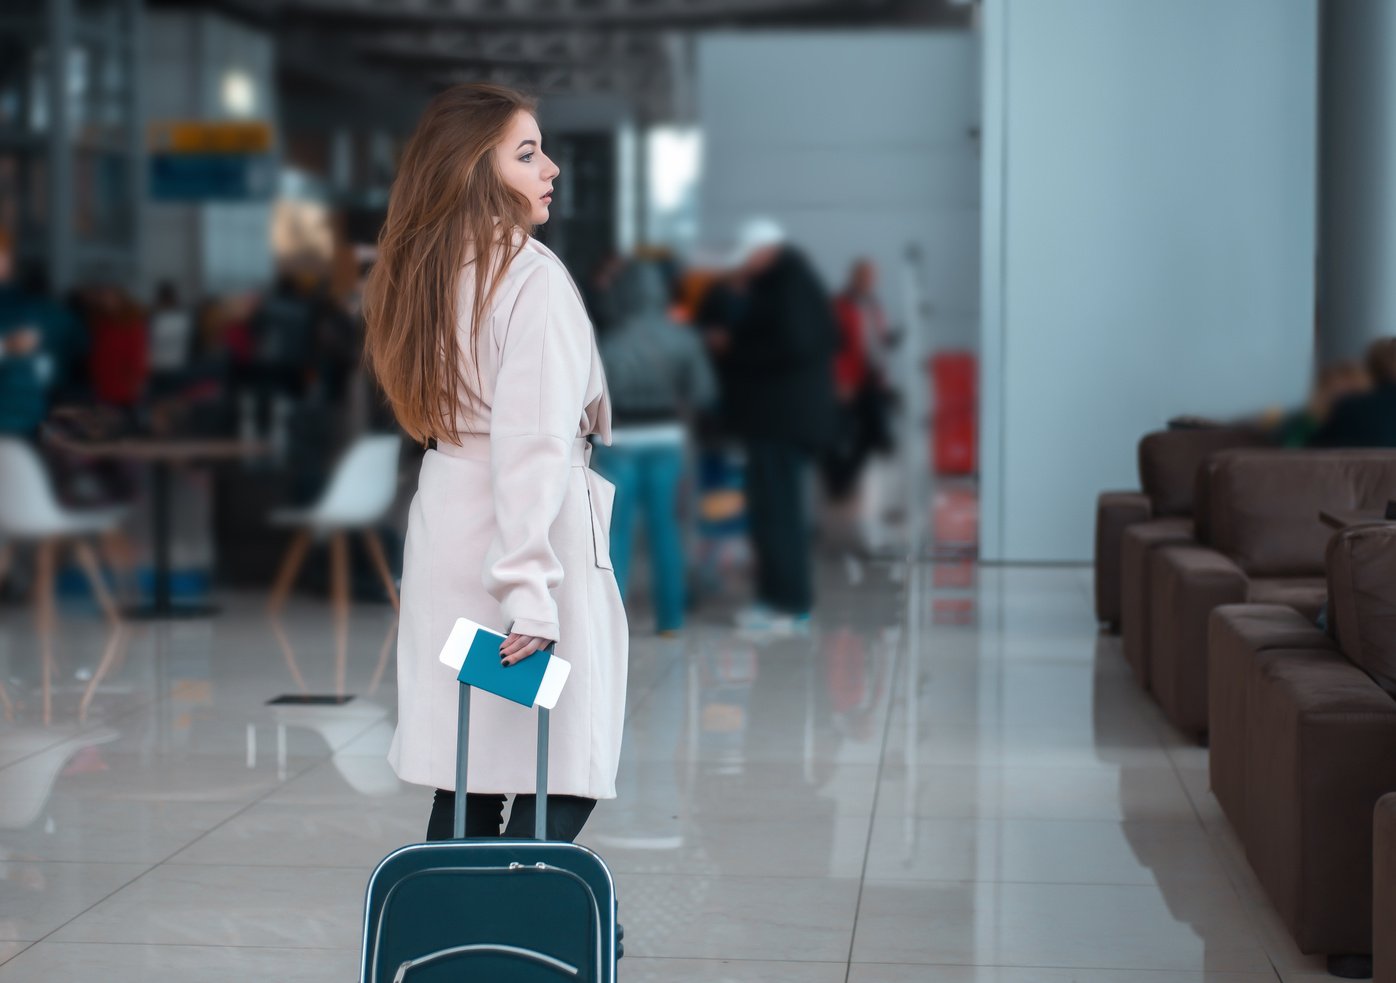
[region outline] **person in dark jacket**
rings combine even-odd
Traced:
[[[731,390],[729,353],[733,328],[741,321],[745,305],[744,289],[735,271],[728,271],[708,282],[693,307],[692,324],[711,358],[717,384],[717,412],[710,413],[700,420],[699,434],[710,443],[724,443],[730,435],[726,415],[721,408],[728,405],[728,394]]]
[[[742,628],[780,632],[797,629],[808,622],[813,596],[806,494],[807,476],[812,461],[828,446],[836,418],[833,361],[840,340],[829,297],[806,256],[787,242],[783,230],[770,219],[752,219],[743,226],[734,258],[746,278],[745,305],[727,345],[725,381],[730,428],[742,441],[746,450],[748,519],[757,568],[756,604],[738,616]]]
[[[1310,447],[1396,447],[1396,337],[1380,338],[1370,345],[1365,356],[1365,363],[1372,382],[1371,390],[1343,397],[1334,405],[1330,414],[1311,439]]]

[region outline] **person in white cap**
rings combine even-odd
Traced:
[[[827,293],[807,258],[788,242],[783,229],[773,219],[753,217],[742,225],[731,261],[747,281],[745,310],[732,333],[726,360],[730,427],[742,440],[746,450],[748,519],[757,568],[756,603],[738,615],[739,627],[779,633],[800,629],[808,623],[813,600],[809,532],[805,493],[807,473],[814,458],[827,446],[834,429],[833,358],[838,345],[838,333]]]

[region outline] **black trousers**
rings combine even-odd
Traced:
[[[596,806],[596,800],[573,796],[549,795],[546,834],[549,840],[573,842]],[[505,795],[468,794],[466,802],[466,834],[467,838],[500,837]],[[455,797],[454,791],[437,789],[429,819],[426,840],[432,841],[453,839]],[[535,832],[536,796],[531,794],[516,796],[508,825],[503,834],[507,839],[532,839]]]
[[[793,442],[753,438],[746,441],[746,491],[749,528],[757,567],[757,595],[759,601],[781,612],[799,614],[806,613],[812,608],[813,594],[808,520],[806,515],[805,476],[809,463],[809,453]]]

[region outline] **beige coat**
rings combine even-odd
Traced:
[[[458,683],[453,672],[437,659],[456,619],[463,616],[488,626],[557,640],[557,654],[572,664],[571,675],[552,717],[550,793],[613,799],[627,692],[628,626],[609,558],[609,522],[615,488],[588,468],[587,434],[610,441],[610,406],[592,329],[575,285],[555,255],[530,237],[499,284],[473,363],[462,355],[469,386],[481,389],[479,401],[465,400],[458,417],[463,443],[426,452],[410,510],[404,557],[398,649],[399,721],[389,753],[390,764],[403,781],[454,789]],[[535,792],[535,712],[478,690],[472,695],[469,791],[491,793]],[[468,351],[473,276],[464,274],[458,301],[461,352]]]

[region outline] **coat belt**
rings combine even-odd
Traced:
[[[489,464],[491,460],[491,442],[489,434],[461,434],[459,445],[437,440],[431,447],[436,451],[451,457]],[[592,445],[586,437],[578,437],[573,441],[572,452],[572,467],[590,468]]]

